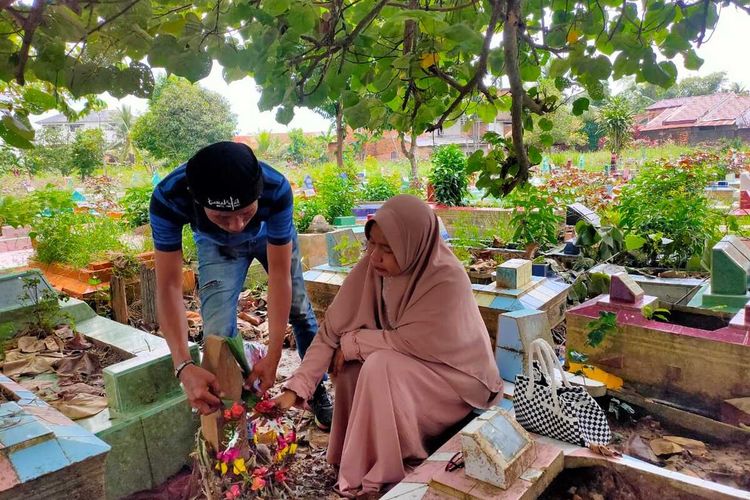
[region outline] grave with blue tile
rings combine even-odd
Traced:
[[[0,376],[0,392],[13,402],[0,405],[4,410],[0,421],[0,498],[117,498],[158,485],[186,465],[193,450],[197,424],[178,381],[174,378],[172,361],[165,339],[97,315],[85,302],[72,299],[60,303],[60,321],[73,321],[76,330],[89,342],[111,347],[127,359],[102,369],[107,407],[95,415],[73,421],[8,377]],[[18,332],[30,318],[30,306],[20,299],[24,285],[33,279],[38,290],[52,290],[42,274],[36,270],[0,276],[0,331]],[[46,372],[26,379],[58,383],[55,372]],[[190,344],[191,355],[198,360],[198,345]]]

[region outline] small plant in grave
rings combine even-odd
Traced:
[[[671,311],[668,309],[655,307],[650,305],[648,305],[643,308],[642,313],[643,317],[650,320],[654,319],[665,322],[669,322]]]
[[[617,317],[616,313],[607,311],[599,311],[599,318],[591,321],[587,324],[588,332],[585,345],[590,347],[595,348],[602,344],[608,337],[614,336],[617,332]],[[588,355],[572,349],[568,351],[568,356],[571,361],[584,364],[588,362]],[[590,368],[590,365],[583,365],[587,368]],[[575,374],[581,374],[580,371]]]
[[[360,259],[362,251],[362,246],[355,236],[354,240],[347,235],[342,238],[333,248],[340,256],[340,261],[343,266],[350,266],[356,264]]]
[[[34,335],[40,338],[44,338],[51,333],[60,321],[60,306],[58,300],[66,301],[70,297],[55,293],[46,288],[40,289],[41,280],[37,277],[30,276],[22,278],[23,282],[23,292],[19,299],[23,304],[31,306],[30,316],[33,320],[27,324],[23,331],[24,335]]]
[[[511,220],[511,226],[515,228],[513,240],[523,246],[536,243],[543,247],[557,243],[561,217],[554,213],[555,202],[553,198],[538,188],[531,185],[526,185],[517,189],[507,198],[516,207]]]

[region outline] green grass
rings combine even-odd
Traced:
[[[677,159],[681,155],[697,149],[696,147],[671,144],[666,144],[656,147],[635,147],[624,150],[620,155],[619,165],[626,169],[629,165],[638,166],[645,162],[663,158],[668,159]],[[609,165],[611,155],[609,151],[601,151],[580,153],[575,151],[557,152],[546,155],[552,163],[558,166],[564,166],[569,159],[577,166],[580,158],[583,157],[586,171],[602,171],[606,165]]]

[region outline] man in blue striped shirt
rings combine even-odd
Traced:
[[[236,306],[252,259],[258,259],[268,273],[268,302],[269,344],[268,355],[255,366],[246,384],[251,387],[258,380],[262,392],[274,385],[287,323],[292,322],[298,351],[302,358],[317,332],[317,323],[305,291],[296,232],[292,221],[293,197],[290,184],[282,174],[257,159],[248,145],[221,141],[204,148],[168,175],[155,189],[150,203],[150,219],[154,241],[157,284],[157,307],[161,329],[172,353],[176,376],[180,379],[191,405],[205,415],[218,409],[220,390],[213,375],[191,362],[187,345],[187,325],[182,294],[182,227],[187,224],[191,226],[198,253],[199,294],[204,333],[231,336],[237,335]],[[332,416],[332,405],[324,387],[320,384],[310,405],[321,428],[329,428]]]

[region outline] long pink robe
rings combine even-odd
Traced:
[[[402,195],[391,199],[376,214],[375,221],[381,228],[403,272],[384,287],[382,278],[375,274],[367,254],[351,272],[328,310],[324,320],[300,367],[284,386],[308,401],[339,347],[348,362],[335,381],[336,395],[333,422],[328,451],[328,462],[339,466],[338,489],[349,494],[377,492],[385,485],[400,481],[405,476],[404,461],[427,458],[426,439],[439,435],[466,416],[473,407],[488,408],[498,398],[502,385],[483,323],[466,273],[439,236],[437,220],[430,208],[416,198]]]

